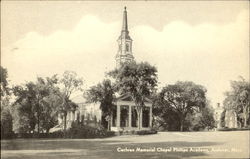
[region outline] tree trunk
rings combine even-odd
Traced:
[[[245,111],[244,114],[244,127],[247,127],[247,115]]]
[[[38,128],[37,129],[38,133],[38,137],[39,137],[40,129],[40,99],[38,95],[37,104],[37,124]]]
[[[66,137],[66,133],[67,119],[67,112],[64,112],[64,138]]]
[[[141,107],[138,107],[138,130],[141,130],[141,114],[142,110],[141,112]]]
[[[182,114],[180,114],[180,131],[183,132],[184,128],[184,115]]]
[[[187,113],[188,112],[183,112],[182,114],[180,111],[179,115],[180,119],[180,131],[183,132],[184,130],[184,123]]]
[[[180,129],[180,131],[183,132],[183,128],[184,122],[181,118]]]
[[[138,130],[140,130],[140,113],[138,113]]]
[[[110,132],[110,120],[108,120],[108,129]]]
[[[243,105],[243,115],[244,125],[242,126],[247,127],[247,115],[248,111],[247,113],[247,107],[246,106],[244,107]]]
[[[37,127],[38,134],[39,136],[40,130],[40,118],[38,114],[37,124],[38,128]]]

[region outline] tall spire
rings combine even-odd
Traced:
[[[124,8],[123,16],[123,20],[122,31],[128,31],[127,17],[126,5]]]
[[[128,63],[134,60],[134,58],[132,52],[132,40],[129,35],[127,20],[127,14],[126,7],[124,7],[123,16],[123,22],[122,27],[121,34],[118,39],[117,41],[118,43],[118,51],[116,57],[116,66],[119,68],[122,64],[127,63]]]

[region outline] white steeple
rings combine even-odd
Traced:
[[[129,35],[127,19],[127,14],[126,7],[124,7],[123,18],[123,23],[122,27],[121,34],[118,39],[117,41],[118,43],[118,51],[116,57],[116,67],[119,68],[122,64],[127,63],[128,63],[134,60],[134,58],[132,52],[132,40]]]

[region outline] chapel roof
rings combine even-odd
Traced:
[[[128,94],[123,94],[117,97],[117,101],[120,101],[118,100],[123,101],[133,101],[133,100],[132,96],[127,93]],[[145,98],[145,101],[143,102],[147,102],[152,103],[152,102],[149,98]]]

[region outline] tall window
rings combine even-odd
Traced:
[[[146,107],[143,109],[142,116],[142,126],[145,127],[149,127],[149,109],[150,108]]]
[[[123,127],[128,127],[128,106],[121,106],[120,119],[120,126]]]
[[[129,44],[126,44],[126,51],[129,51]]]
[[[115,127],[116,126],[117,118],[117,108],[116,105],[112,111],[112,126]]]

